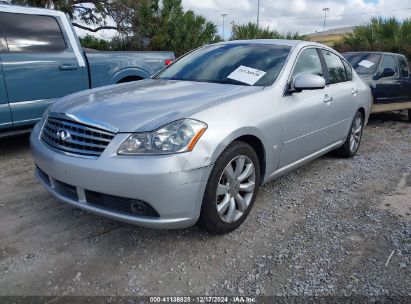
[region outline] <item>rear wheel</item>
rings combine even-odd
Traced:
[[[233,142],[219,157],[210,175],[204,195],[199,224],[208,231],[215,234],[225,234],[235,229],[242,224],[249,213],[251,209],[257,194],[260,178],[260,171],[258,159],[256,152],[248,144],[241,142]]]
[[[359,110],[355,115],[353,120],[348,134],[346,140],[342,146],[335,151],[337,155],[345,158],[349,158],[355,156],[359,148],[361,142],[363,129],[364,125],[364,118],[362,113]]]

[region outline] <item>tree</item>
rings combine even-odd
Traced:
[[[334,44],[334,48],[340,51],[386,51],[406,54],[411,59],[411,17],[401,21],[393,17],[386,19],[374,17],[366,24],[355,27],[352,33],[349,34],[340,41]]]
[[[100,39],[90,35],[85,35],[87,36],[81,37],[79,38],[81,45],[83,48],[87,48],[95,50],[106,51],[110,51],[112,47],[111,46],[111,42],[103,39]]]
[[[177,56],[184,54],[188,51],[206,44],[221,40],[217,34],[217,28],[215,24],[206,20],[203,16],[197,15],[192,11],[183,11],[182,0],[142,0],[140,6],[136,11],[132,23],[134,33],[131,39],[143,50],[171,50],[175,52]]]
[[[74,26],[93,32],[103,29],[114,29],[119,32],[110,42],[110,50],[170,50],[175,52],[177,56],[181,55],[192,49],[221,40],[217,33],[217,26],[213,23],[208,21],[202,16],[196,14],[192,11],[183,11],[182,0],[12,0],[13,3],[57,9],[67,13],[72,18]],[[82,40],[83,46],[101,50],[106,50],[107,46],[103,41],[86,36]],[[113,21],[114,25],[110,25],[109,19]]]
[[[103,29],[111,29],[126,32],[129,30],[129,22],[134,13],[134,9],[138,6],[140,0],[11,0],[12,4],[24,5],[36,7],[49,8],[62,11],[68,14],[73,21],[73,25],[79,28],[92,32],[96,32]]]
[[[276,30],[269,27],[263,28],[259,27],[256,23],[250,22],[244,25],[234,25],[232,29],[233,34],[231,39],[234,40],[257,39],[283,39],[304,40],[305,36],[300,35],[297,33],[291,33],[281,34]]]

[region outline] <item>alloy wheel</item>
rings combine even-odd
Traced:
[[[238,155],[228,163],[220,177],[216,193],[216,205],[218,214],[223,221],[229,223],[237,221],[244,213],[248,208],[253,197],[256,185],[255,184],[256,180],[255,167],[251,159],[245,155]]]
[[[362,124],[362,116],[361,118],[360,116],[356,118],[353,124],[351,129],[350,140],[350,151],[354,154],[357,150],[360,143],[362,132],[363,125]]]

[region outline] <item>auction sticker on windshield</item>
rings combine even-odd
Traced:
[[[363,60],[357,64],[366,68],[369,68],[373,66],[374,64],[373,62],[367,60]]]
[[[251,85],[253,85],[266,74],[266,72],[256,69],[249,67],[243,66],[241,65],[229,75],[228,74],[227,78],[242,82]]]

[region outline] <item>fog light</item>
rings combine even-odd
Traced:
[[[159,216],[157,212],[150,206],[146,203],[142,201],[138,200],[134,200],[134,201],[130,203],[130,211],[134,214],[140,216],[153,216],[157,217]]]

